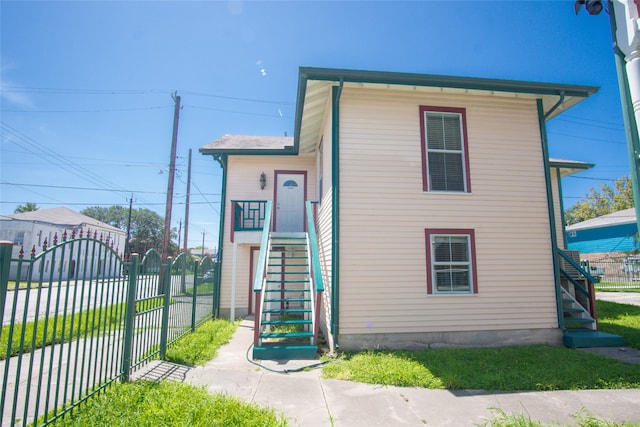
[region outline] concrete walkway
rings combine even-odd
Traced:
[[[627,421],[640,423],[640,390],[603,390],[493,393],[470,390],[439,390],[378,386],[346,381],[321,379],[321,368],[302,371],[298,370],[318,361],[260,361],[261,367],[246,359],[253,336],[253,322],[244,320],[239,327],[230,343],[220,348],[218,357],[203,367],[186,368],[161,361],[141,377],[150,379],[171,378],[207,388],[210,393],[225,393],[265,407],[270,407],[285,415],[291,425],[304,427],[325,426],[474,426],[496,417],[498,409],[510,414],[527,416],[542,423],[556,425],[576,425],[577,417],[590,415],[599,419],[617,422]]]
[[[154,362],[136,377],[153,380],[171,379],[206,387],[210,393],[225,393],[265,407],[271,407],[286,417],[292,426],[312,427],[319,426],[343,427],[376,426],[476,426],[496,417],[499,410],[512,415],[522,415],[545,424],[567,426],[577,425],[578,417],[592,416],[599,419],[620,423],[624,421],[640,423],[640,390],[601,390],[493,393],[473,390],[433,390],[371,385],[346,381],[321,379],[321,367],[303,370],[306,366],[317,365],[319,361],[249,361],[253,337],[253,321],[244,320],[230,342],[219,350],[218,356],[203,367],[190,368],[165,362]],[[640,366],[640,351],[625,347],[621,348],[593,348],[580,350],[600,354]],[[598,298],[629,304],[640,305],[640,294],[598,292]]]

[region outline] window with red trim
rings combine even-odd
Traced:
[[[474,230],[468,229],[425,229],[426,240],[427,276],[427,289],[429,294],[466,294],[477,293],[477,280],[475,260],[475,237]]]
[[[466,115],[465,109],[459,108],[420,106],[420,121],[423,169],[423,191],[470,192],[469,165],[467,144]]]

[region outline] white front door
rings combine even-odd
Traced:
[[[304,231],[304,208],[306,181],[306,174],[302,172],[292,172],[280,173],[276,172],[276,195],[275,193],[276,204],[275,208],[276,224],[275,231],[282,232],[300,232]]]

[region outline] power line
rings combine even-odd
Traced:
[[[546,133],[550,134],[562,136],[580,139],[585,140],[589,140],[593,141],[604,142],[619,145],[626,145],[626,142],[616,142],[609,139],[593,138],[586,137],[574,135],[565,134],[557,132],[550,132],[552,131]]]
[[[124,112],[139,111],[150,110],[167,109],[171,107],[165,106],[150,106],[148,107],[131,107],[125,108],[103,109],[88,109],[66,110],[22,110],[0,109],[0,112],[7,113],[92,113],[115,112]]]
[[[52,164],[75,176],[88,181],[100,187],[105,187],[121,193],[126,198],[130,193],[130,191],[111,182],[105,179],[86,168],[73,162],[67,158],[52,150],[30,137],[26,135],[4,122],[0,122],[0,125],[3,131],[2,136],[4,140],[14,143],[29,152],[45,160],[50,161],[53,159]]]

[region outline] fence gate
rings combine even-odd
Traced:
[[[51,246],[45,241],[41,252],[37,254],[35,248],[25,257],[23,248],[12,257],[13,242],[0,242],[0,316],[3,320],[0,335],[0,370],[2,377],[0,388],[0,412],[3,425],[46,425],[70,412],[79,404],[117,380],[127,380],[131,372],[159,354],[161,347],[166,348],[166,323],[170,298],[169,287],[170,261],[163,265],[157,251],[149,251],[140,263],[136,254],[126,263],[108,241],[88,232],[85,238],[81,231],[78,237],[63,235],[60,243],[55,236]]]

